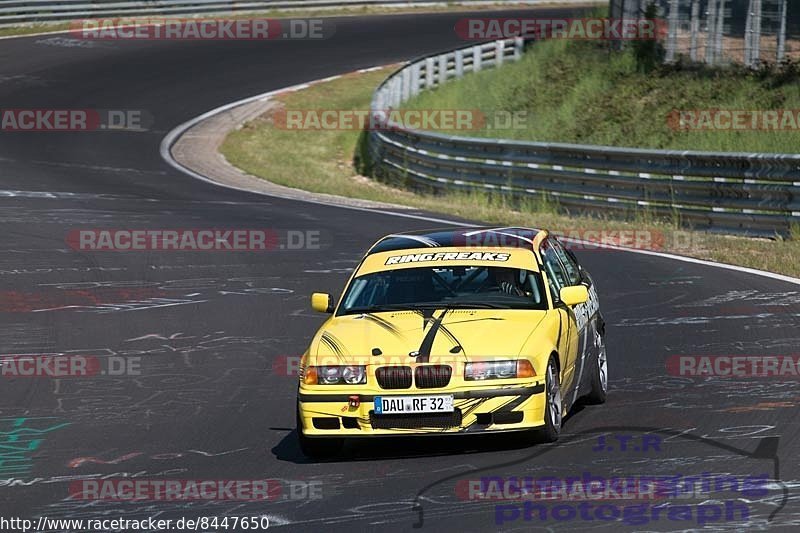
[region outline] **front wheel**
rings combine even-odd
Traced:
[[[546,399],[544,417],[545,425],[537,431],[536,438],[537,441],[547,443],[557,441],[560,434],[563,415],[563,404],[560,383],[560,376],[555,357],[551,354],[547,367],[545,379],[545,389]]]
[[[344,441],[342,438],[312,438],[306,437],[303,433],[299,410],[299,405],[296,410],[296,430],[298,438],[300,450],[307,457],[313,459],[322,459],[334,457],[340,453],[343,447]]]

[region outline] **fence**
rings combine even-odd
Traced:
[[[786,58],[800,59],[800,12],[797,5],[790,6],[789,0],[610,0],[609,6],[611,18],[643,19],[646,6],[654,1],[658,9],[658,16],[667,21],[668,34],[665,44],[667,61],[674,61],[680,53],[693,60],[713,64],[736,62],[755,67],[760,61],[779,62]]]
[[[521,142],[452,136],[409,129],[391,121],[385,110],[396,108],[422,90],[432,88],[471,71],[494,67],[521,58],[523,41],[518,38],[488,43],[425,58],[410,63],[387,78],[374,93],[371,104],[371,115],[377,118],[368,138],[372,173],[376,178],[419,190],[436,191],[487,191],[519,198],[555,199],[560,206],[575,211],[616,211],[623,215],[639,210],[675,217],[696,227],[732,233],[768,236],[789,233],[793,225],[800,224],[800,154],[747,154],[649,150],[551,143]]]

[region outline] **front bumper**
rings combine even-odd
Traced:
[[[544,380],[522,385],[472,387],[459,389],[433,390],[429,389],[374,391],[365,394],[350,390],[332,392],[300,389],[298,393],[298,405],[299,421],[305,437],[360,437],[414,435],[442,435],[488,433],[525,430],[542,426],[544,422],[545,398]],[[413,396],[451,394],[454,398],[454,414],[384,415],[375,415],[373,401],[376,396]],[[351,404],[351,395],[359,398],[357,408]]]

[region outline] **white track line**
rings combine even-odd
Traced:
[[[160,145],[160,152],[163,159],[174,168],[192,177],[220,187],[270,197],[276,196],[267,193],[229,185],[217,182],[182,165],[173,158],[170,149],[181,135],[200,122],[231,109],[259,100],[266,100],[278,94],[300,90],[315,84],[339,78],[339,75],[271,91],[233,102],[208,111],[176,127],[164,137]],[[761,270],[655,251],[630,248],[575,239],[564,238],[568,241],[626,252],[652,256],[755,275],[800,286],[800,278],[793,277]],[[477,225],[439,218],[370,208],[335,204],[321,200],[291,199],[295,201],[329,206],[338,208],[382,214],[390,216],[420,220],[462,227],[473,227]],[[378,66],[356,71],[357,72],[368,72],[382,67]]]

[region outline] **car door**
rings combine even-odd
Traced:
[[[590,276],[580,268],[574,255],[566,250],[561,242],[552,237],[551,244],[556,254],[564,266],[567,277],[570,285],[585,284],[589,291],[589,299],[586,303],[575,306],[572,310],[577,326],[577,338],[576,383],[581,384],[586,361],[590,356],[595,345],[596,317],[599,306],[596,290]],[[576,385],[575,394],[575,399],[580,395]]]
[[[552,241],[548,238],[544,240],[540,246],[540,252],[555,310],[559,315],[561,326],[560,344],[558,348],[561,359],[562,390],[566,393],[573,387],[575,376],[575,366],[578,350],[578,326],[575,314],[572,310],[562,303],[559,296],[561,288],[571,285],[571,280],[566,269],[558,255]]]

